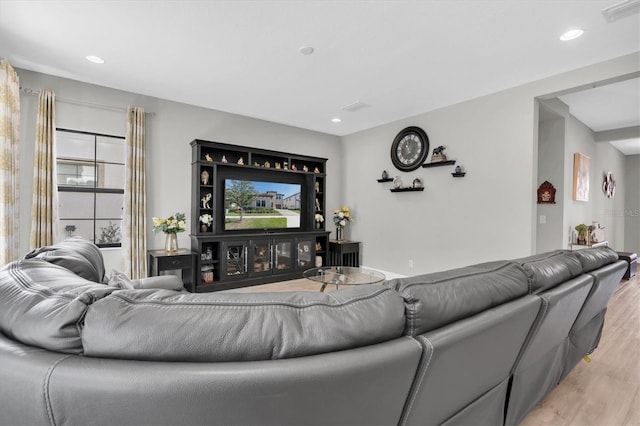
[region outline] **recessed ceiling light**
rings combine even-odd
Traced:
[[[306,55],[311,55],[314,51],[314,49],[312,47],[308,46],[304,46],[299,49],[299,50],[301,54]]]
[[[103,64],[105,62],[104,59],[103,59],[98,56],[94,55],[87,55],[86,58],[89,61],[93,63],[99,64]]]
[[[581,29],[573,29],[564,33],[560,38],[561,41],[567,41],[575,39],[583,35],[584,31]]]
[[[341,119],[337,117],[333,118],[330,120],[334,123],[340,123],[341,121]]]

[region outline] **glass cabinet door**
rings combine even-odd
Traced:
[[[297,240],[297,268],[300,270],[304,270],[312,268],[315,266],[315,262],[313,241],[310,239]]]
[[[242,277],[247,274],[247,244],[243,242],[233,243],[235,242],[230,242],[225,244],[226,260],[226,269],[225,273],[227,278]]]
[[[262,274],[268,274],[272,272],[272,245],[270,240],[252,240],[250,244],[250,251],[251,257],[249,260],[249,272],[251,275]]]
[[[276,272],[281,272],[288,271],[292,270],[293,266],[293,243],[290,239],[285,241],[275,241],[274,263],[274,267],[276,270]]]

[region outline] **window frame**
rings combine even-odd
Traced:
[[[125,188],[102,188],[98,187],[99,164],[121,165],[125,167],[125,180],[122,186],[126,185],[126,150],[125,154],[124,163],[118,163],[111,161],[98,161],[97,157],[98,153],[98,137],[103,137],[124,140],[126,149],[126,137],[101,133],[61,128],[56,128],[56,133],[61,132],[93,136],[93,161],[87,160],[85,165],[94,167],[94,182],[92,187],[86,186],[62,185],[57,181],[57,192],[89,193],[94,194],[93,199],[93,215],[92,219],[82,218],[58,218],[58,220],[75,220],[92,221],[93,233],[93,243],[100,248],[118,248],[122,247],[123,228],[120,225],[121,239],[119,243],[97,243],[97,221],[120,221],[123,225],[124,221],[124,196],[123,199],[123,212],[122,217],[116,218],[97,218],[96,215],[97,194],[125,194]],[[81,160],[64,157],[59,157],[56,151],[56,169],[59,162],[73,162],[79,164],[83,162]]]

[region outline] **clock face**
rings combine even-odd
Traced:
[[[392,144],[391,151],[391,158],[393,163],[396,168],[402,171],[411,171],[420,167],[424,162],[427,156],[429,149],[429,141],[425,132],[418,127],[412,126],[404,129],[397,135]]]

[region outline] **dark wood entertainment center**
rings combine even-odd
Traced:
[[[316,266],[316,256],[320,257],[324,266],[328,260],[329,232],[324,229],[324,222],[315,222],[315,214],[325,215],[325,184],[327,159],[195,139],[192,143],[192,185],[191,246],[197,257],[194,292],[207,292],[300,278],[305,270]],[[241,206],[230,201],[249,186],[252,206]],[[288,195],[279,193],[281,187],[300,192]],[[275,189],[261,192],[255,186],[271,185]],[[208,214],[213,220],[208,226],[201,220]],[[271,224],[262,228],[265,219]]]

